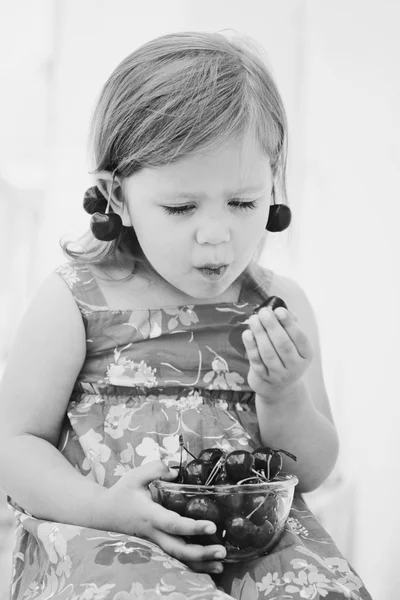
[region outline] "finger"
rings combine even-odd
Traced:
[[[265,369],[268,376],[268,368],[263,362],[260,356],[256,342],[253,334],[251,330],[247,329],[242,333],[242,337],[243,343],[245,347],[248,359],[252,363],[256,370],[260,370]]]
[[[274,311],[267,308],[261,310],[259,314],[260,320],[267,333],[272,345],[280,359],[282,364],[287,368],[299,357],[297,349],[292,340],[278,319]],[[291,320],[286,309],[282,308],[282,311],[285,311],[287,315],[287,321]]]
[[[160,460],[155,460],[134,468],[122,476],[134,487],[147,487],[149,483],[156,479],[163,478],[163,480],[174,480],[177,476],[177,471],[169,468],[165,463]]]
[[[181,538],[177,536],[172,536],[160,530],[154,530],[152,533],[152,540],[160,546],[166,553],[183,562],[188,563],[186,562],[200,563],[206,561],[211,561],[221,559],[226,556],[226,549],[221,545],[216,545],[204,546],[197,544],[191,544],[186,542]]]
[[[266,365],[270,373],[273,371],[281,371],[283,364],[273,344],[272,343],[267,331],[265,322],[270,318],[269,315],[272,314],[272,319],[276,320],[270,309],[266,308],[265,309],[261,309],[258,315],[253,315],[249,320],[249,324],[254,336],[262,362]]]
[[[196,562],[189,562],[185,563],[194,571],[200,573],[219,574],[223,572],[223,564],[220,562],[214,561],[210,561]]]
[[[297,320],[295,321],[290,313],[280,306],[274,312],[279,322],[284,329],[296,348],[298,354],[305,359],[310,359],[312,356],[312,348],[308,338],[297,324]]]
[[[172,535],[181,536],[188,536],[208,534],[213,534],[216,530],[216,526],[213,522],[205,520],[197,520],[181,516],[177,513],[167,509],[156,503],[152,502],[149,508],[149,519],[154,527]]]

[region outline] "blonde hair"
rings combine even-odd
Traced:
[[[267,66],[267,57],[261,48],[249,37],[236,34],[229,39],[223,33],[191,32],[180,32],[159,37],[144,44],[124,59],[115,69],[103,87],[92,118],[90,138],[93,160],[93,174],[116,171],[120,178],[131,176],[142,168],[162,166],[194,154],[216,148],[226,141],[239,138],[248,132],[254,133],[264,153],[269,156],[274,182],[275,196],[278,202],[286,200],[287,120],[281,97]],[[100,263],[112,258],[118,249],[140,259],[140,247],[133,229],[124,227],[118,239],[111,242],[100,242],[93,237],[90,231],[80,239],[82,250],[73,249],[71,242],[60,242],[64,252],[71,258],[93,263]]]

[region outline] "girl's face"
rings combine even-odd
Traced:
[[[123,220],[124,225],[133,226],[145,256],[155,271],[171,286],[191,299],[216,299],[228,289],[242,273],[253,257],[264,234],[269,212],[272,186],[272,176],[268,158],[252,138],[247,138],[240,141],[233,141],[214,151],[198,156],[190,156],[170,165],[154,168],[146,168],[123,180],[122,188],[125,205]]]

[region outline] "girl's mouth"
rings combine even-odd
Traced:
[[[218,279],[222,277],[225,273],[228,267],[228,265],[221,265],[217,266],[207,265],[198,269],[206,278],[211,279]]]

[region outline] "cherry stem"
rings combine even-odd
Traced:
[[[251,468],[250,471],[256,475],[257,477],[257,478],[261,479],[265,481],[269,481],[266,476],[262,474],[262,473],[255,470]]]
[[[281,452],[283,453],[292,459],[292,460],[297,461],[297,457],[294,455],[284,450],[280,449],[278,450],[277,451],[277,452]]]
[[[251,517],[256,511],[260,509],[260,508],[265,502],[267,498],[267,496],[266,495],[257,507],[246,516],[247,519],[251,518]]]
[[[241,480],[237,482],[237,485],[240,485],[246,483],[244,482],[252,481],[256,478],[254,477],[248,477],[246,478]],[[260,481],[257,477],[257,481],[260,482]]]
[[[181,453],[183,448],[193,459],[197,459],[198,458],[194,455],[185,447],[183,439],[183,435],[181,433],[179,436],[179,444],[181,448]]]
[[[215,476],[222,466],[225,461],[225,457],[221,456],[220,458],[214,466],[206,481],[204,485],[210,485],[211,481],[213,480]]]

